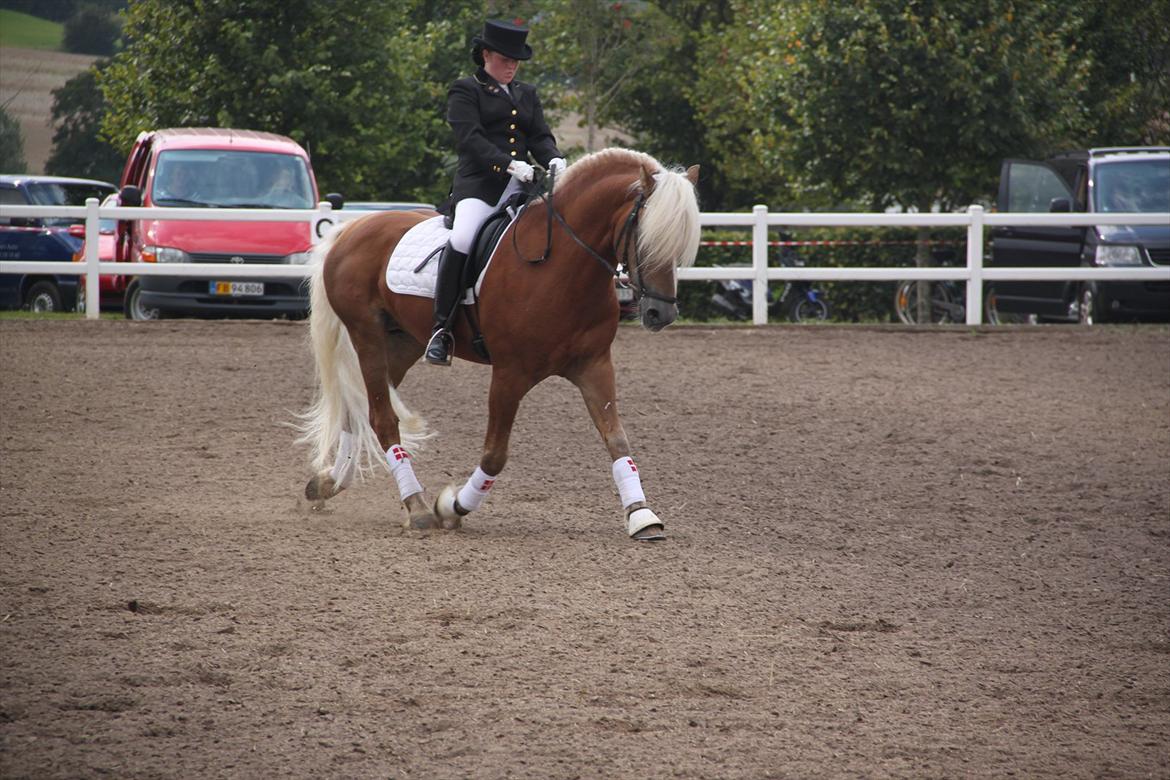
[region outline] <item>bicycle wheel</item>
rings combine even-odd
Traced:
[[[795,302],[790,309],[789,320],[796,323],[815,321],[823,321],[829,319],[829,309],[826,303],[822,300],[803,297]]]
[[[905,324],[919,324],[918,299],[919,282],[915,280],[906,280],[899,283],[895,295],[895,311],[900,321]],[[929,322],[933,324],[944,324],[954,321],[951,316],[951,311],[954,307],[953,292],[942,282],[935,281],[929,283],[930,305]]]

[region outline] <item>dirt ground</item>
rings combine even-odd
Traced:
[[[308,467],[287,423],[311,398],[311,361],[303,323],[0,320],[0,776],[7,778],[804,777],[1168,777],[1170,766],[1170,329],[1152,326],[910,330],[892,327],[673,328],[656,335],[623,326],[615,346],[622,411],[650,501],[668,525],[668,541],[641,545],[626,539],[607,457],[573,387],[558,379],[539,386],[522,405],[507,471],[462,533],[403,531],[394,480],[382,474],[312,512],[302,495]],[[440,432],[415,465],[428,492],[466,477],[477,462],[485,421],[486,369],[460,363],[449,371],[419,365],[403,383],[404,398]]]

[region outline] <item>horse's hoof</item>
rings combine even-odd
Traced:
[[[627,514],[627,525],[628,535],[633,539],[640,541],[657,541],[665,539],[664,524],[649,507],[641,506],[632,508]]]
[[[439,519],[429,512],[414,512],[410,514],[405,524],[408,528],[416,530],[430,530],[442,527]]]
[[[460,507],[456,499],[457,489],[455,485],[449,484],[441,490],[434,503],[434,514],[441,519],[443,529],[452,530],[460,528],[462,524],[462,518],[469,512]]]
[[[314,507],[319,508],[324,505],[324,501],[336,495],[341,491],[327,471],[313,476],[307,483],[305,489],[305,495],[308,500],[315,502]]]
[[[631,538],[637,541],[656,541],[665,540],[664,527],[660,524],[654,524],[642,529],[631,536]]]

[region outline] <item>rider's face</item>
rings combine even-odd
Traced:
[[[483,54],[485,71],[500,84],[505,85],[509,84],[514,78],[519,65],[519,61],[492,50],[484,49]]]

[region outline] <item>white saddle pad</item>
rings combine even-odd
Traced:
[[[434,298],[440,254],[441,249],[448,241],[451,231],[443,226],[444,217],[440,216],[425,220],[409,230],[394,248],[387,266],[386,279],[389,289],[395,293]],[[478,295],[490,261],[490,257],[474,286],[474,295]],[[473,290],[467,289],[462,303],[474,303]],[[415,270],[431,252],[436,253],[420,271]],[[494,257],[496,247],[490,254]]]

